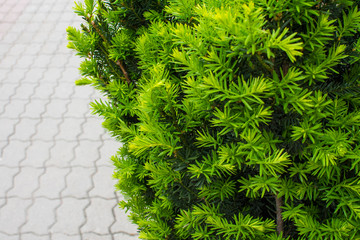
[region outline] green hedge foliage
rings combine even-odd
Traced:
[[[111,158],[116,168],[114,176],[118,179],[117,189],[127,198],[119,204],[129,211],[130,219],[139,226],[140,239],[260,239],[360,239],[360,20],[359,1],[344,0],[100,0],[86,0],[75,4],[75,12],[85,20],[80,29],[67,28],[69,45],[83,60],[79,68],[83,78],[77,81],[77,85],[90,84],[107,96],[105,100],[91,102],[93,112],[104,117],[103,126],[124,146]]]

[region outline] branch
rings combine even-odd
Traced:
[[[116,65],[118,65],[122,71],[128,84],[130,84],[132,82],[129,76],[127,71],[126,70],[124,66],[124,63],[122,61],[118,60],[114,63],[116,63]]]
[[[276,213],[277,231],[278,235],[280,235],[284,230],[284,224],[282,216],[282,210],[281,208],[283,204],[282,198],[275,195],[276,207]]]

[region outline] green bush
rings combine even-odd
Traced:
[[[76,50],[78,55],[84,59],[79,68],[83,78],[77,81],[77,85],[90,84],[105,94],[107,100],[95,100],[91,105],[94,113],[104,117],[103,126],[123,145],[112,159],[116,168],[114,176],[119,180],[117,187],[127,199],[119,204],[129,211],[131,220],[138,225],[141,239],[360,239],[360,20],[359,1],[345,0],[119,0],[102,1],[86,0],[75,4],[75,12],[85,20],[80,30],[68,27],[69,47]]]

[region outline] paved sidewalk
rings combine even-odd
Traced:
[[[72,12],[74,0],[0,0],[0,240],[116,240],[137,240],[136,226],[129,223],[123,211],[117,205],[122,197],[113,192],[115,182],[112,178],[113,167],[109,157],[117,151],[120,144],[111,139],[101,126],[101,119],[90,114],[89,101],[102,97],[90,87],[76,87],[73,82],[79,77],[78,71],[79,59],[67,47],[65,28],[70,25],[79,26],[81,19]]]

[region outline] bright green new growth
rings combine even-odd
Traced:
[[[104,117],[103,126],[124,145],[112,159],[116,168],[114,176],[119,180],[117,187],[127,198],[119,204],[130,212],[130,219],[139,226],[140,239],[260,239],[360,239],[360,19],[359,2],[350,0],[157,0],[86,0],[75,4],[75,12],[85,20],[81,30],[68,27],[69,47],[84,59],[79,69],[84,78],[77,81],[79,85],[90,84],[105,94],[108,99],[95,101],[91,104],[94,113]]]

